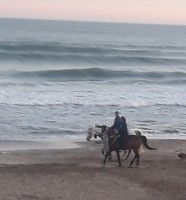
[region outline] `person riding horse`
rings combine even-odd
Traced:
[[[118,141],[120,145],[121,149],[123,148],[121,147],[125,147],[125,144],[127,140],[129,133],[128,135],[128,130],[125,117],[123,115],[121,118],[121,125],[119,129],[118,135],[120,136],[118,139]]]
[[[121,147],[123,147],[126,139],[127,139],[128,134],[128,130],[125,117],[122,116],[120,119],[119,113],[120,114],[117,110],[115,113],[116,118],[115,116],[114,124],[111,127],[111,129],[115,131],[119,136],[118,141]]]
[[[114,123],[110,128],[116,132],[117,133],[118,133],[122,123],[121,119],[119,115],[120,114],[117,110],[115,113],[115,116]]]

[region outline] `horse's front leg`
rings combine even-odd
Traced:
[[[109,161],[113,160],[112,159],[112,153],[110,151],[108,158]]]
[[[103,156],[107,156],[106,155],[104,151],[104,149],[102,149],[101,154],[102,152]]]
[[[121,167],[121,162],[120,155],[119,151],[116,151],[117,156],[118,160],[118,167]]]
[[[105,165],[107,159],[109,155],[109,152],[106,152],[106,153],[103,164]]]

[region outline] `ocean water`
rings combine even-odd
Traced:
[[[129,129],[138,129],[150,138],[186,138],[186,26],[125,24],[53,21],[9,19],[0,19],[0,139],[26,139],[85,138],[88,127],[96,123],[112,125],[114,118],[114,112],[117,110],[126,117]]]

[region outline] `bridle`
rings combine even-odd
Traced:
[[[115,134],[109,135],[108,133],[109,127],[107,126],[105,126],[105,130],[102,132],[103,131],[99,132],[93,128],[91,126],[88,130],[89,136],[87,138],[88,141],[94,134],[95,139],[97,136],[99,137],[103,140],[109,138],[107,139],[111,138],[115,138],[113,140],[109,145],[113,145],[116,141],[119,136],[120,138],[120,136]],[[102,128],[98,126],[96,126],[99,128]]]

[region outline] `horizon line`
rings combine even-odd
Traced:
[[[69,22],[90,23],[100,23],[117,24],[127,24],[144,25],[158,25],[162,26],[160,25],[169,26],[186,26],[186,24],[176,24],[172,23],[174,24],[168,23],[156,23],[140,22],[128,22],[112,21],[101,21],[85,20],[80,20],[68,19],[70,20],[64,19],[56,19],[40,18],[31,18],[27,17],[29,18],[17,17],[1,17],[0,15],[0,19],[15,20],[27,20],[44,21],[54,21]]]

